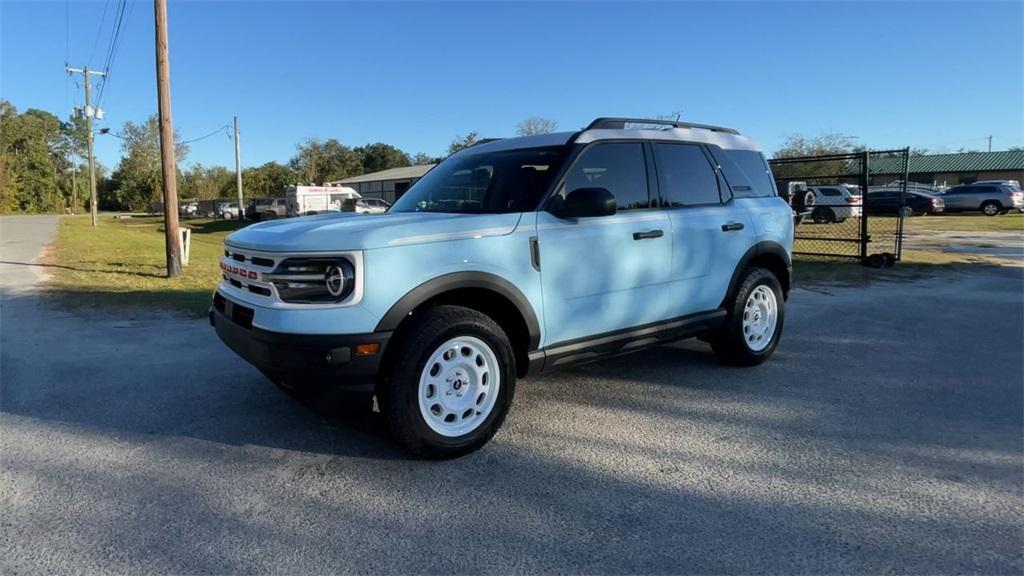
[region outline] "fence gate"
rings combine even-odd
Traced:
[[[841,154],[771,159],[769,163],[780,194],[788,200],[798,215],[793,254],[827,258],[850,258],[875,267],[890,264],[900,259],[902,246],[904,208],[906,201],[909,148],[899,150],[869,151]]]

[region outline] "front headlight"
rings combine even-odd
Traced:
[[[351,261],[342,257],[326,258],[290,258],[283,261],[270,273],[264,275],[265,280],[272,283],[283,301],[291,303],[340,303],[353,294],[356,285],[355,267]]]

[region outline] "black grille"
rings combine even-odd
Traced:
[[[215,309],[223,313],[225,309],[225,300],[223,296],[219,292],[215,292],[213,300],[213,304]]]
[[[255,265],[268,267],[272,267],[274,265],[274,261],[272,259],[257,257],[252,257],[251,262]]]
[[[252,285],[248,285],[248,290],[254,293],[265,296],[270,296],[271,292],[268,288]]]

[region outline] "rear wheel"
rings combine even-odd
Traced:
[[[910,206],[903,206],[900,210],[901,216],[906,217],[911,217],[915,215],[913,208]]]
[[[981,207],[981,212],[987,216],[995,216],[1000,213],[1002,209],[1001,205],[998,202],[990,201],[982,204]]]
[[[762,363],[770,357],[778,343],[784,322],[784,299],[780,282],[773,273],[766,269],[754,267],[746,271],[730,306],[725,326],[709,340],[715,353],[723,363],[740,366],[752,366]]]
[[[501,426],[510,407],[514,393],[516,374],[513,349],[503,329],[489,317],[478,311],[462,307],[445,305],[432,307],[410,319],[413,324],[402,330],[389,363],[391,367],[387,376],[378,386],[378,402],[393,437],[413,453],[430,458],[453,458],[469,453],[483,446]]]
[[[812,218],[814,222],[820,224],[834,222],[835,220],[835,213],[829,208],[819,207],[812,210]]]

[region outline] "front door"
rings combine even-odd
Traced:
[[[667,309],[665,296],[671,268],[671,228],[666,212],[655,207],[650,194],[643,145],[637,142],[593,143],[578,156],[559,187],[560,197],[578,188],[605,188],[616,197],[618,212],[610,216],[571,218],[560,218],[549,212],[539,212],[537,218],[545,326],[544,346],[665,320]]]

